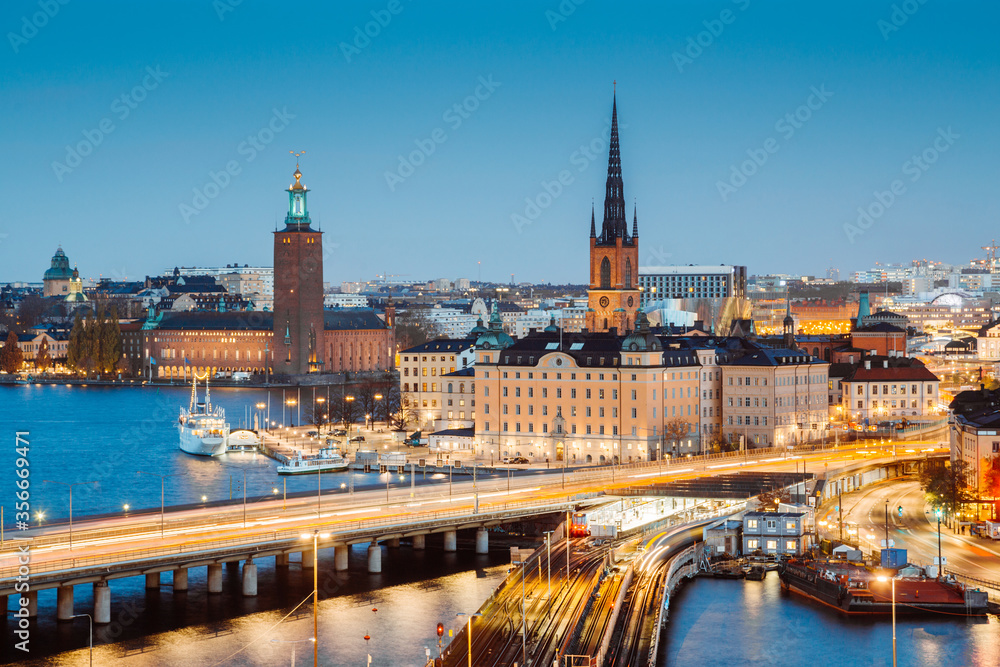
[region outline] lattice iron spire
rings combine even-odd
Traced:
[[[634,239],[638,237],[637,216],[637,205],[634,204],[634,214],[633,223],[632,238]]]
[[[596,234],[595,211],[595,206],[592,201],[592,216],[591,225],[590,238],[596,238]]]

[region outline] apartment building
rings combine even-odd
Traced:
[[[442,391],[450,383],[455,387],[455,380],[446,378],[450,374],[470,367],[474,360],[473,351],[474,339],[437,339],[399,352],[399,365],[401,397],[414,411],[418,425],[424,429],[432,428],[435,421],[442,419],[443,402]]]

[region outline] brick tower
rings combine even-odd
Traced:
[[[283,230],[274,232],[274,335],[273,339],[274,355],[273,367],[276,373],[299,375],[323,370],[321,350],[324,332],[322,232],[312,230],[307,207],[307,189],[300,181],[302,175],[297,164],[294,174],[295,182],[289,188],[289,209]]]
[[[637,213],[634,209],[632,234],[629,234],[625,210],[616,105],[616,98],[614,99],[609,152],[609,161],[603,223],[600,235],[596,232],[595,215],[592,208],[590,240],[590,284],[588,296],[587,328],[592,331],[607,331],[614,326],[620,334],[634,327],[640,300],[638,288],[638,240]]]

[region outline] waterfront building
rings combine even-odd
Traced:
[[[147,286],[172,285],[187,293],[211,294],[216,306],[213,310],[151,310],[138,332],[130,331],[122,337],[138,337],[142,344],[142,373],[163,378],[185,378],[189,372],[245,372],[289,376],[321,372],[373,372],[393,370],[395,355],[391,315],[388,307],[386,323],[370,309],[362,308],[328,311],[323,309],[322,233],[312,229],[306,202],[307,192],[297,165],[294,183],[288,188],[289,208],[284,228],[273,233],[275,266],[274,310],[228,310],[228,301],[218,301],[224,289],[213,276],[183,276],[177,268],[170,279],[147,280]]]
[[[1000,320],[993,320],[979,329],[976,339],[976,347],[977,357],[981,360],[992,361],[996,361],[1000,360]]]
[[[453,391],[458,388],[463,400],[469,401],[470,416],[474,398],[473,387],[475,376],[469,376],[468,380],[456,380],[454,373],[470,368],[474,362],[474,338],[457,339],[437,339],[403,350],[399,354],[399,377],[401,397],[413,412],[420,428],[430,429],[447,414],[447,407],[451,408],[454,419],[455,405],[445,406],[445,400],[455,400],[455,396],[444,398],[442,394],[450,384]],[[465,422],[468,418],[462,417],[460,421]]]
[[[808,550],[810,543],[810,537],[805,531],[805,512],[772,512],[750,511],[743,514],[743,555],[751,555],[757,553],[776,556],[798,556]]]

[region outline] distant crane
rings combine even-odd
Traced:
[[[984,246],[980,248],[987,252],[987,262],[991,273],[995,270],[995,266],[997,255],[996,251],[1000,250],[1000,246],[996,245],[995,239],[991,239],[991,246]]]

